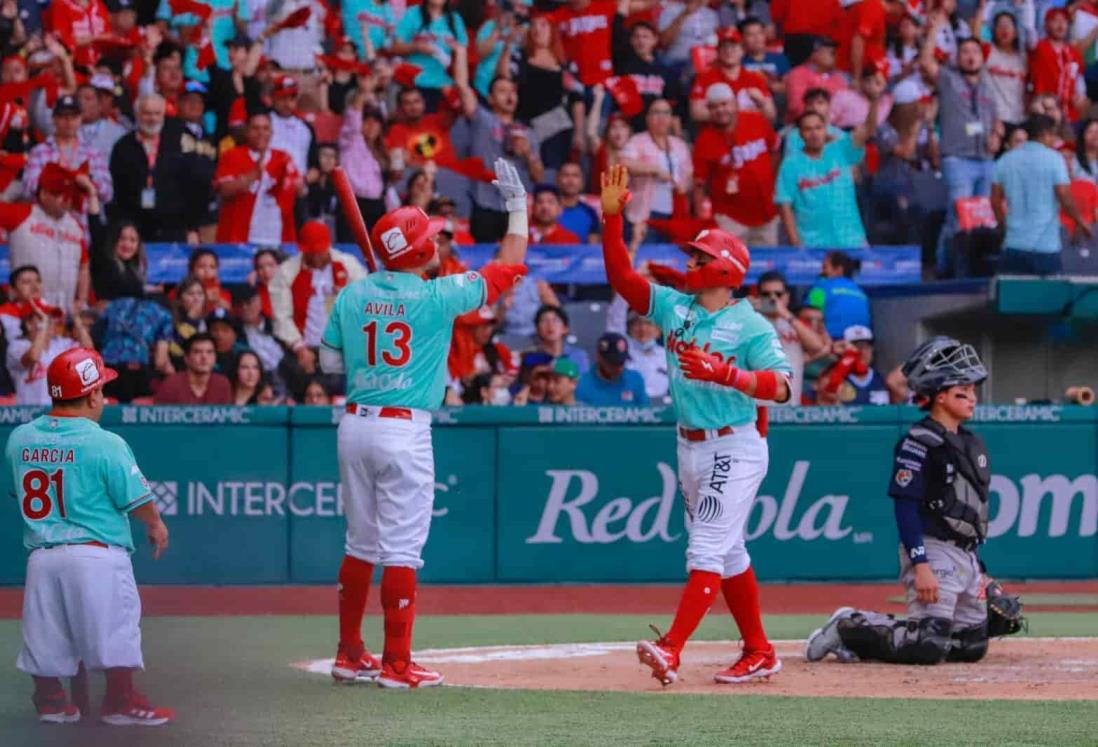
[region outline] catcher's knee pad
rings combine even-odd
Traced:
[[[837,623],[837,630],[844,646],[854,652],[860,659],[909,664],[936,664],[944,660],[950,648],[951,621],[944,618],[925,618],[918,620],[871,621],[862,613],[857,613]]]
[[[986,622],[979,625],[969,627],[952,633],[950,650],[947,656],[947,661],[956,662],[976,662],[982,659],[986,654],[988,646],[988,627]]]

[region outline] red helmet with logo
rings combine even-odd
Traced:
[[[93,350],[84,348],[73,348],[62,353],[53,360],[47,370],[47,383],[50,396],[53,400],[70,400],[82,397],[116,379],[118,375],[116,371],[105,366],[99,353]]]
[[[426,265],[436,254],[436,246],[433,238],[441,231],[445,224],[445,220],[440,218],[431,219],[420,207],[404,206],[390,212],[377,221],[373,229],[371,238],[374,249],[385,268],[391,270],[407,270]]]
[[[737,237],[727,232],[716,229],[704,229],[684,247],[684,251],[697,250],[713,258],[703,266],[687,271],[685,278],[685,286],[688,291],[696,292],[707,288],[720,287],[739,288],[744,282],[750,263],[750,256],[746,245]]]

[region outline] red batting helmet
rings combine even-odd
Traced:
[[[743,283],[750,264],[750,257],[747,247],[740,239],[729,233],[716,229],[707,229],[701,231],[694,240],[686,244],[683,251],[697,250],[713,258],[709,263],[686,272],[685,285],[687,290],[694,292],[707,288],[720,287],[739,288]]]
[[[373,246],[386,270],[408,270],[425,265],[435,256],[436,248],[433,238],[441,231],[445,224],[445,220],[440,218],[430,219],[420,207],[403,206],[388,213],[375,223],[371,237]]]
[[[99,353],[93,350],[84,348],[73,348],[62,353],[53,360],[47,369],[47,381],[50,397],[54,400],[70,400],[82,397],[116,379],[118,375],[116,371],[105,366]]]

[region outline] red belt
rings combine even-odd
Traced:
[[[377,412],[377,416],[381,418],[388,418],[406,420],[412,420],[413,416],[412,410],[408,408],[394,407],[382,407]],[[363,406],[355,404],[346,404],[346,412],[353,415],[357,415],[359,411]]]
[[[686,440],[692,442],[701,442],[711,438],[706,429],[701,429],[691,430],[680,426],[678,430],[680,436]],[[734,429],[730,426],[725,426],[716,430],[713,438],[723,437],[733,433]]]
[[[109,549],[109,545],[96,541],[86,541],[88,542],[74,543],[73,544],[84,546],[91,546],[105,549]]]

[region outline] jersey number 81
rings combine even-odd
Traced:
[[[30,520],[37,521],[46,518],[51,512],[53,508],[53,500],[48,491],[52,482],[60,517],[66,519],[63,488],[63,470],[59,469],[51,474],[41,470],[35,469],[25,473],[22,480],[23,496],[21,503],[23,515]]]
[[[400,321],[393,321],[384,326],[383,333],[388,337],[388,341],[395,350],[395,354],[386,349],[381,350],[380,357],[384,364],[394,367],[403,367],[409,363],[411,356],[410,344],[412,337],[412,330],[407,323]],[[379,346],[377,321],[371,321],[363,326],[363,330],[366,336],[366,356],[368,366],[377,366],[378,349],[384,345]]]

